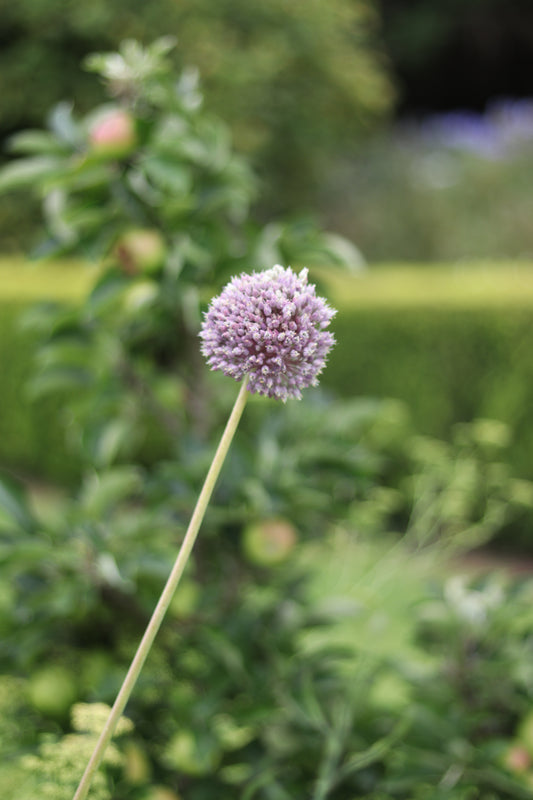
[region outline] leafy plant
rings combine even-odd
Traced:
[[[38,126],[50,108],[72,96],[83,114],[99,102],[99,84],[79,66],[85,57],[96,49],[115,50],[124,38],[134,38],[146,45],[157,37],[170,34],[178,38],[179,48],[172,56],[174,70],[194,66],[204,77],[208,106],[229,123],[239,151],[252,158],[262,177],[261,207],[266,216],[301,212],[301,207],[317,210],[313,199],[339,149],[355,143],[371,131],[391,106],[394,92],[380,48],[379,14],[369,0],[332,0],[327,9],[321,2],[293,2],[288,6],[278,0],[267,0],[258,7],[238,1],[188,0],[154,0],[149,7],[122,0],[111,5],[101,0],[92,3],[90,12],[53,0],[22,0],[16,6],[2,3],[4,45],[0,59],[0,84],[2,103],[0,138],[29,126]],[[0,201],[0,237],[2,249],[25,250],[38,225],[38,208],[20,193],[12,192]]]
[[[396,543],[386,545],[339,528],[332,536],[293,550],[291,558],[276,568],[259,565],[247,573],[237,549],[211,541],[198,556],[171,608],[170,616],[128,711],[136,726],[135,748],[122,747],[122,776],[114,791],[117,796],[144,797],[149,785],[195,798],[213,798],[227,792],[246,799],[298,795],[346,800],[359,792],[373,799],[431,797],[431,789],[456,800],[476,790],[481,798],[528,798],[528,774],[507,757],[528,742],[527,723],[533,689],[531,669],[531,582],[516,585],[503,578],[442,580],[429,553],[421,556]],[[136,640],[136,628],[142,625],[159,583],[130,572],[120,578],[111,558],[96,558],[81,547],[81,531],[73,528],[67,513],[64,526],[70,538],[53,539],[51,524],[33,519],[44,534],[17,531],[21,551],[10,558],[11,585],[22,588],[3,611],[2,641],[18,664],[26,664],[31,686],[52,658],[75,676],[79,700],[104,701],[112,696]],[[37,711],[42,725],[58,718],[35,708],[35,693],[29,693],[33,709],[20,714],[20,685],[3,712],[3,726],[16,724],[27,748],[38,747]],[[121,528],[113,524],[115,543],[122,539],[134,563],[149,573],[152,552],[173,553],[169,534],[137,545],[137,559]],[[74,619],[65,587],[88,599],[92,561],[92,606],[78,603],[78,619]],[[62,759],[63,744],[47,744],[48,770]],[[39,611],[39,620],[20,636],[20,618]],[[222,571],[234,579],[223,597],[215,576]],[[63,781],[76,781],[80,758],[69,766]],[[134,581],[145,585],[140,606],[134,607]],[[31,654],[29,646],[39,629],[40,647]],[[41,546],[35,549],[32,568],[29,541]]]
[[[3,670],[27,676],[33,709],[51,725],[67,728],[69,707],[77,701],[108,702],[114,697],[170,567],[212,453],[208,434],[216,432],[230,400],[226,381],[204,380],[197,362],[199,311],[210,293],[232,273],[281,260],[323,258],[325,252],[355,255],[346,245],[306,229],[277,226],[257,231],[245,215],[251,184],[248,168],[233,155],[221,126],[203,116],[195,83],[185,74],[176,84],[167,64],[168,41],[145,50],[130,42],[117,54],[92,61],[121,100],[78,122],[64,107],[53,117],[54,132],[19,138],[19,147],[38,147],[40,154],[3,171],[3,185],[31,178],[43,193],[55,251],[82,247],[104,258],[95,286],[80,308],[36,310],[32,318],[44,341],[34,392],[76,392],[69,410],[75,420],[86,475],[76,497],[43,512],[33,510],[17,490],[2,482],[0,533],[3,573],[0,624],[0,657]],[[403,408],[393,403],[336,402],[317,395],[308,404],[273,410],[261,397],[255,401],[205,520],[205,531],[128,710],[140,741],[138,760],[150,765],[136,784],[131,774],[116,790],[128,797],[144,797],[148,781],[193,800],[232,795],[267,800],[304,795],[317,800],[341,800],[370,793],[408,798],[413,783],[422,797],[428,777],[424,767],[404,785],[393,770],[397,751],[408,755],[412,740],[402,697],[418,679],[419,660],[412,611],[424,592],[410,594],[402,624],[408,647],[404,676],[387,649],[369,655],[379,619],[374,616],[363,641],[335,640],[337,615],[312,598],[311,576],[323,573],[333,520],[353,537],[370,532],[405,531],[413,504],[411,484],[401,479],[426,471],[423,453],[417,458]],[[447,538],[456,543],[464,530],[477,525],[485,537],[495,529],[487,496],[504,505],[495,483],[468,485],[476,500],[453,505],[456,459],[449,453],[436,465],[427,494],[434,496]],[[450,728],[430,748],[447,754],[431,774],[440,780],[455,763],[453,748],[446,750]],[[399,701],[387,702],[375,690],[377,674],[402,685]],[[297,558],[298,543],[313,538],[326,541],[308,560]],[[45,784],[54,754],[35,736]],[[462,454],[460,441],[453,453],[473,462],[475,475],[484,474],[485,454]],[[360,605],[340,602],[350,622],[358,619]],[[521,785],[509,777],[503,791],[520,798]],[[344,544],[339,556],[357,566],[357,555]],[[411,578],[405,568],[397,579],[400,593]],[[524,706],[516,701],[516,719],[505,718],[502,729],[516,721]],[[382,559],[369,558],[369,570],[380,572]],[[58,759],[64,756],[62,741],[54,741]],[[471,787],[456,782],[462,795]]]
[[[0,774],[4,796],[24,800],[37,796],[70,800],[77,784],[77,773],[83,766],[97,738],[102,719],[106,716],[108,709],[103,703],[77,704],[72,707],[72,732],[61,736],[56,732],[46,731],[41,719],[43,729],[38,737],[27,733],[28,724],[35,724],[39,719],[25,697],[29,689],[23,680],[1,675],[0,680],[0,701],[2,712],[3,725],[0,731],[0,751],[2,755]],[[117,746],[113,746],[108,752],[106,759],[106,773],[98,776],[93,785],[93,797],[99,800],[111,800],[111,778],[120,776],[127,764],[126,756]],[[132,731],[132,723],[123,717],[118,734],[121,738]]]
[[[183,408],[187,407],[197,427],[206,427],[206,402],[202,394],[197,341],[201,302],[232,275],[266,263],[334,260],[355,265],[359,255],[348,243],[304,226],[272,225],[261,231],[247,217],[254,181],[247,164],[232,152],[228,131],[222,123],[203,112],[196,76],[187,71],[176,81],[167,57],[172,42],[162,39],[147,49],[128,41],[120,53],[92,58],[90,64],[102,73],[116,101],[76,121],[69,106],[62,105],[51,115],[51,130],[21,133],[13,140],[14,149],[28,157],[13,161],[0,173],[0,188],[29,186],[42,195],[49,236],[40,253],[79,252],[105,261],[92,292],[79,312],[37,314],[35,319],[41,336],[48,342],[41,355],[42,369],[33,389],[46,392],[69,386],[80,388],[77,420],[81,425],[82,447],[91,464],[106,466],[118,457],[136,458],[143,445],[160,455],[168,452],[168,444],[183,434]]]

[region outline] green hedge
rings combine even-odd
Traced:
[[[406,401],[419,432],[445,437],[454,423],[480,417],[490,417],[509,423],[513,437],[511,459],[519,474],[533,478],[533,264],[484,264],[449,267],[414,268],[400,265],[373,269],[361,276],[351,278],[327,273],[333,303],[340,309],[334,325],[338,343],[332,354],[323,382],[347,397],[357,394],[394,397]]]
[[[509,423],[514,436],[511,455],[517,474],[533,478],[533,264],[504,263],[422,268],[399,265],[373,268],[360,275],[347,278],[345,273],[333,271],[319,274],[339,312],[334,322],[337,341],[322,383],[346,396],[365,395],[396,397],[406,401],[418,431],[445,438],[454,423],[480,417],[492,417]],[[66,432],[58,422],[59,414],[54,402],[32,402],[25,387],[34,367],[35,335],[19,325],[20,314],[35,301],[48,297],[67,302],[79,296],[90,279],[88,271],[76,264],[27,266],[20,262],[0,262],[0,355],[2,366],[2,391],[0,395],[0,465],[38,475],[67,478],[74,466],[64,446]]]
[[[29,265],[20,260],[0,260],[0,360],[2,375],[0,398],[0,467],[13,472],[19,476],[32,475],[68,481],[76,467],[72,455],[68,455],[65,444],[67,432],[61,422],[56,400],[33,401],[28,390],[29,380],[35,369],[36,334],[23,324],[25,312],[38,301],[47,300],[66,302],[80,296],[89,278],[88,270],[76,264],[52,265]]]

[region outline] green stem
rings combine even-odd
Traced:
[[[201,491],[175,563],[125,678],[107,720],[74,796],[73,800],[84,800],[87,796],[92,780],[100,764],[107,746],[112,737],[158,631],[189,558],[214,487],[240,419],[247,399],[247,377],[245,377]]]
[[[326,739],[324,752],[313,794],[312,800],[326,800],[335,784],[342,754],[352,719],[351,713],[348,707],[341,705],[335,713],[332,726],[326,732]]]

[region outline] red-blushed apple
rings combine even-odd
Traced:
[[[109,158],[123,158],[131,154],[137,145],[137,138],[135,121],[129,113],[120,109],[111,111],[96,121],[91,128],[89,135],[90,149],[93,154]]]
[[[158,229],[140,228],[130,230],[120,237],[115,246],[114,251],[119,263],[127,274],[150,273],[156,272],[164,263],[167,251],[164,239]]]

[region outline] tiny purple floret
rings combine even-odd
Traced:
[[[301,398],[301,389],[318,384],[317,378],[324,367],[327,355],[335,340],[331,332],[326,330],[336,311],[315,293],[315,286],[307,282],[308,271],[304,268],[298,275],[290,269],[277,265],[271,269],[235,277],[211,303],[205,315],[201,332],[202,352],[211,367],[239,381],[248,375],[248,391],[285,401],[290,397]]]

